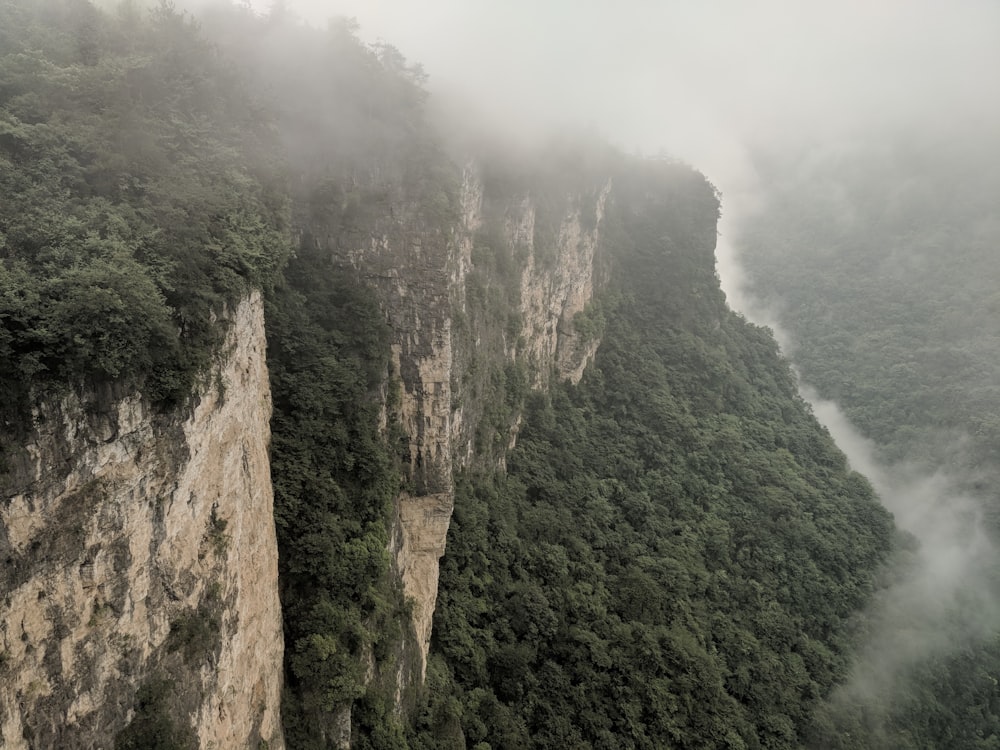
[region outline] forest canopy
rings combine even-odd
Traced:
[[[873,440],[887,476],[909,479],[899,500],[925,540],[909,573],[926,583],[940,570],[962,570],[952,586],[931,585],[912,602],[897,603],[898,631],[907,633],[910,655],[894,689],[849,696],[827,707],[825,721],[846,739],[833,747],[936,747],[991,748],[1000,745],[1000,696],[994,676],[1000,669],[1000,642],[995,638],[1000,587],[994,561],[1000,535],[1000,385],[996,373],[1000,355],[1000,224],[995,207],[1000,203],[1000,144],[995,131],[976,132],[978,123],[961,123],[970,133],[962,138],[929,137],[918,128],[901,129],[883,142],[862,142],[819,149],[810,154],[774,152],[759,155],[759,170],[768,192],[764,210],[745,222],[742,253],[754,294],[773,309],[792,340],[791,353],[804,380],[824,398],[835,400],[864,436]],[[921,607],[936,613],[923,633],[913,613]]]
[[[506,476],[469,472],[459,482],[454,519],[442,565],[441,597],[435,623],[430,704],[419,722],[415,747],[462,747],[521,748],[605,747],[798,748],[814,733],[811,711],[849,669],[853,616],[872,593],[873,573],[891,546],[892,523],[863,478],[848,471],[843,457],[797,396],[795,382],[769,335],[726,309],[710,260],[717,206],[711,189],[683,166],[652,164],[620,174],[605,236],[620,271],[611,287],[604,341],[579,386],[563,384],[530,399]]]
[[[274,151],[274,136],[267,115],[256,106],[245,79],[198,32],[194,22],[165,2],[147,14],[126,3],[114,15],[97,11],[89,2],[5,0],[0,38],[0,192],[0,386],[4,407],[26,408],[29,390],[109,380],[141,380],[151,398],[171,403],[185,396],[219,338],[213,316],[253,286],[268,285],[289,253],[289,203],[281,174],[264,155]]]

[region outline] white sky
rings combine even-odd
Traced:
[[[672,153],[694,164],[718,183],[737,179],[733,163],[742,159],[741,145],[753,141],[802,143],[867,133],[901,122],[946,127],[958,121],[1000,120],[1000,0],[840,0],[821,4],[812,0],[448,0],[289,0],[290,7],[302,17],[320,25],[335,14],[356,17],[364,41],[388,41],[429,73],[429,88],[437,97],[507,130],[530,135],[559,126],[592,128],[626,150]]]

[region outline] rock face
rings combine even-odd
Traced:
[[[517,244],[530,242],[531,252],[527,254],[520,285],[520,304],[526,353],[534,364],[535,386],[543,385],[553,370],[559,379],[578,383],[585,368],[596,352],[599,339],[586,340],[574,330],[573,319],[593,298],[597,281],[597,259],[600,228],[611,186],[609,181],[597,196],[592,216],[587,216],[592,228],[585,228],[584,208],[575,207],[561,219],[556,240],[555,257],[544,263],[540,262],[533,242],[535,212],[528,198],[522,203],[519,217],[512,217],[508,224],[511,242]]]
[[[139,393],[95,395],[90,402],[68,397],[39,411],[26,453],[7,475],[0,500],[0,744],[5,748],[107,748],[128,725],[141,736],[142,723],[156,710],[201,747],[283,747],[279,718],[282,660],[282,636],[277,584],[277,558],[268,454],[270,405],[261,299],[255,293],[227,316],[228,334],[210,374],[187,411],[166,415],[155,412]]]
[[[398,497],[392,554],[406,595],[412,602],[417,654],[412,655],[421,677],[425,674],[437,590],[439,558],[443,555],[454,501],[453,471],[483,458],[500,461],[516,438],[517,422],[499,427],[485,426],[484,410],[491,377],[503,376],[504,368],[519,367],[532,387],[543,387],[553,377],[578,381],[597,348],[597,339],[586,340],[574,332],[573,319],[592,299],[599,282],[597,259],[601,224],[611,183],[598,192],[589,208],[569,199],[555,234],[542,247],[535,224],[536,208],[532,194],[489,196],[475,167],[465,168],[458,197],[459,215],[448,231],[439,223],[425,221],[417,208],[402,201],[392,206],[369,234],[331,249],[375,288],[393,332],[393,357],[400,390],[398,417],[408,442],[410,488]],[[504,302],[491,311],[489,300],[503,293]],[[477,258],[487,243],[492,262]]]

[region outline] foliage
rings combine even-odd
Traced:
[[[378,686],[364,687],[363,658],[391,663],[405,608],[388,575],[389,505],[400,484],[388,444],[377,425],[388,351],[383,316],[352,275],[332,266],[306,237],[298,258],[283,278],[293,214],[317,232],[340,232],[351,241],[371,229],[389,190],[408,191],[428,218],[439,222],[454,214],[453,197],[439,187],[443,160],[425,128],[413,127],[422,115],[422,74],[390,47],[365,48],[345,24],[317,32],[276,11],[265,19],[225,1],[207,5],[202,28],[167,1],[148,11],[126,1],[115,15],[98,11],[86,0],[2,0],[0,32],[0,271],[0,391],[7,425],[26,424],[29,398],[69,386],[139,380],[150,397],[167,406],[183,400],[221,338],[218,313],[254,285],[268,292],[267,322],[274,403],[273,460],[287,650],[288,736],[300,747],[310,747],[313,716],[328,719],[357,699],[360,738],[383,735],[393,720]],[[201,609],[173,622],[169,645],[194,659],[218,632],[216,621]],[[225,545],[224,529],[214,523],[209,537],[218,549]]]
[[[601,229],[613,258],[609,296],[576,317],[580,335],[604,340],[596,364],[578,387],[562,386],[532,400],[508,478],[472,472],[462,478],[442,579],[427,702],[415,727],[404,728],[385,677],[399,670],[408,612],[389,563],[389,523],[400,479],[398,434],[383,428],[382,399],[393,390],[386,322],[365,281],[341,261],[393,228],[448,243],[458,213],[456,169],[425,122],[423,74],[389,45],[363,46],[344,22],[319,32],[300,25],[278,4],[266,18],[224,1],[207,6],[203,31],[166,1],[145,14],[125,2],[117,15],[102,14],[84,0],[0,0],[0,388],[6,424],[24,423],[32,394],[101,382],[139,382],[163,406],[183,401],[220,339],[217,315],[252,286],[265,288],[272,394],[272,461],[286,653],[285,735],[292,748],[326,748],[337,717],[350,710],[356,747],[790,747],[801,740],[811,707],[845,673],[851,614],[864,602],[889,541],[890,522],[808,414],[768,335],[727,313],[713,270],[717,193],[698,173],[677,164],[620,160],[605,149],[555,149],[537,165],[492,171],[485,189],[495,196],[531,195],[537,210],[534,241],[541,266],[552,262],[563,216],[576,207],[586,225],[610,173],[616,198]],[[490,461],[502,456],[531,382],[524,362],[500,365],[522,333],[516,307],[523,248],[508,248],[498,229],[504,217],[488,216],[474,246],[475,271],[467,278],[468,318],[456,318],[456,361],[466,366],[477,447]],[[116,739],[116,747],[188,747],[195,741],[167,710],[171,684],[153,680],[140,692],[136,719]],[[168,646],[195,662],[219,633],[212,611],[201,609],[174,622]],[[293,224],[299,239],[296,257],[288,259]],[[224,546],[224,528],[213,524],[211,539]]]
[[[169,634],[165,644],[168,652],[181,651],[186,664],[196,666],[205,663],[212,655],[216,654],[220,646],[221,617],[219,612],[221,601],[208,599],[196,609],[183,612],[175,619],[171,621]]]
[[[362,663],[382,641],[400,637],[401,598],[389,580],[388,521],[400,480],[386,440],[379,432],[377,390],[383,381],[388,363],[387,329],[375,301],[351,273],[304,249],[288,268],[286,282],[277,288],[268,305],[270,367],[274,402],[272,425],[272,462],[287,666],[286,734],[291,745],[304,748],[319,746],[317,717],[333,714],[366,697]]]
[[[251,105],[242,79],[220,60],[189,19],[164,3],[147,16],[124,13],[110,17],[81,0],[5,0],[0,38],[0,189],[5,197],[0,209],[0,384],[4,406],[25,409],[30,389],[140,378],[155,401],[175,402],[190,393],[193,380],[219,340],[215,314],[252,285],[268,284],[286,254],[287,198],[260,178],[263,172],[277,173],[260,157],[271,140],[265,123]]]
[[[393,200],[403,197],[419,203],[426,221],[436,226],[455,215],[454,197],[446,189],[453,165],[441,155],[437,137],[424,121],[425,76],[419,65],[411,65],[389,44],[365,45],[355,36],[356,24],[341,18],[321,31],[299,23],[291,13],[274,14],[264,20],[226,0],[211,1],[201,15],[205,31],[231,60],[254,81],[257,95],[274,114],[281,151],[296,178],[291,185],[296,220],[317,235],[327,228],[333,232],[367,231]]]
[[[573,329],[585,342],[599,341],[603,338],[607,322],[603,303],[590,303],[573,317]]]
[[[136,713],[129,725],[114,737],[114,750],[191,750],[198,747],[198,739],[193,729],[185,723],[179,726],[170,710],[169,702],[170,696],[176,689],[173,682],[159,678],[152,678],[139,689],[136,699]]]
[[[1000,232],[994,209],[1000,194],[996,139],[934,147],[901,136],[891,148],[861,147],[833,159],[816,159],[806,173],[783,179],[787,165],[767,162],[763,169],[774,175],[770,209],[749,223],[745,232],[745,253],[754,289],[770,304],[778,304],[796,342],[794,356],[806,380],[843,406],[854,424],[880,445],[887,461],[914,460],[958,474],[1000,470],[1000,387],[994,374],[1000,354],[1000,266],[997,262]]]
[[[348,257],[376,237],[410,232],[445,235],[455,218],[454,170],[424,122],[422,74],[389,46],[367,47],[359,42],[349,24],[334,23],[322,31],[303,26],[290,15],[274,14],[264,19],[226,3],[216,3],[204,15],[205,29],[241,68],[250,72],[274,117],[285,160],[297,178],[290,185],[294,221],[301,231],[297,254],[267,300],[268,357],[273,398],[272,461],[286,653],[286,689],[282,716],[288,745],[298,748],[327,747],[338,719],[349,710],[355,747],[400,747],[404,728],[395,707],[396,675],[413,667],[404,663],[409,613],[390,563],[389,532],[394,500],[402,486],[397,455],[403,442],[396,426],[380,427],[399,378],[390,372],[388,327],[368,284],[348,267]]]

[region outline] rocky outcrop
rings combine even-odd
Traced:
[[[268,457],[270,403],[261,299],[254,294],[225,317],[229,333],[209,375],[185,413],[157,414],[138,392],[69,397],[38,410],[27,450],[4,479],[0,517],[0,729],[3,748],[107,748],[128,725],[138,738],[152,711],[174,723],[177,731],[203,747],[283,747],[279,717],[282,639],[277,583],[277,558]]]
[[[439,572],[439,561],[445,551],[445,543],[454,505],[453,491],[444,492],[413,497],[403,492],[398,499],[398,514],[394,528],[394,557],[406,597],[412,602],[412,618],[419,651],[419,663],[421,681],[425,676],[427,652],[430,641],[432,624],[437,595]]]
[[[490,379],[511,366],[521,367],[535,388],[544,386],[554,377],[578,381],[595,352],[598,340],[575,335],[572,318],[590,302],[599,283],[597,258],[601,223],[611,183],[602,188],[588,209],[571,195],[551,247],[541,247],[536,235],[534,199],[531,194],[490,196],[474,166],[465,168],[457,201],[458,215],[449,227],[427,221],[419,208],[402,201],[391,205],[369,234],[331,248],[375,288],[393,332],[392,354],[400,393],[397,416],[406,436],[409,486],[399,497],[391,552],[407,598],[411,599],[416,646],[415,660],[421,676],[425,673],[438,582],[438,561],[443,554],[453,508],[453,471],[485,456],[499,462],[516,437],[516,415],[487,442],[487,451],[481,446]],[[501,257],[507,278],[499,279],[497,267],[478,264],[476,254],[488,230],[493,260]],[[503,293],[506,317],[497,318],[486,302]]]
[[[585,368],[595,354],[599,339],[580,336],[574,329],[573,320],[593,299],[598,273],[597,258],[600,228],[611,186],[609,181],[597,196],[592,215],[585,216],[583,207],[576,206],[561,220],[552,258],[543,263],[539,261],[533,239],[535,212],[530,200],[526,198],[521,204],[519,214],[510,218],[507,223],[510,242],[515,245],[528,242],[531,249],[521,272],[520,299],[524,353],[533,365],[532,370],[536,387],[544,385],[553,371],[558,379],[578,383]]]

